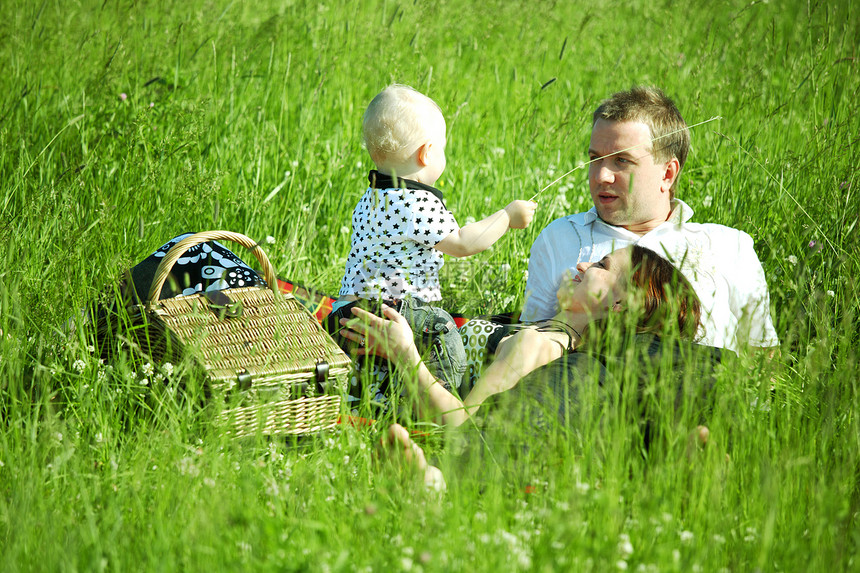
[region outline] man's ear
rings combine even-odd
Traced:
[[[418,150],[416,156],[417,163],[420,167],[424,167],[428,164],[432,143],[428,141],[421,146]]]
[[[669,191],[680,173],[680,163],[677,158],[673,156],[670,160],[665,163],[665,168],[661,186],[663,191]]]

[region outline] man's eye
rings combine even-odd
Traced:
[[[629,160],[626,159],[621,157],[616,158],[616,160],[617,164],[625,165],[630,163]]]

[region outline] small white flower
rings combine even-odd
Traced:
[[[55,435],[57,441],[62,442],[63,440],[63,434],[59,432],[58,431]]]
[[[501,147],[495,147],[491,149],[492,154],[498,157],[501,157],[505,155],[505,149]]]
[[[162,370],[165,376],[169,376],[168,377],[172,375],[174,371],[174,366],[170,363],[168,362],[162,365]]]
[[[619,535],[618,551],[624,559],[628,558],[633,554],[634,550],[628,534],[624,533]]]
[[[273,236],[269,235],[265,238],[266,243],[269,244],[274,244],[276,240],[275,239]]]
[[[711,206],[713,201],[713,197],[710,195],[708,195],[704,197],[702,201],[702,205],[707,208]]]
[[[145,386],[146,386],[150,383],[149,382],[148,378],[142,378],[140,381],[140,385]]]
[[[141,369],[143,373],[146,377],[149,377],[153,375],[154,371],[154,367],[151,363],[147,363],[143,365]]]
[[[363,162],[359,160],[359,161],[356,162],[356,168],[362,168],[363,164]]]
[[[208,478],[204,478],[203,483],[208,487],[213,488],[216,486],[216,482],[213,478],[207,477]]]
[[[798,258],[794,255],[789,255],[785,260],[789,263],[795,266],[798,262]]]
[[[95,347],[92,345],[88,345],[87,347],[87,351],[91,353],[92,353],[95,351]]]
[[[82,373],[86,368],[86,364],[83,360],[79,359],[78,359],[76,360],[75,360],[72,366],[74,370],[76,370],[78,373]]]
[[[719,544],[725,544],[727,539],[723,536],[719,534],[714,534],[713,538],[714,542],[718,543]]]
[[[527,281],[529,277],[529,273],[528,270],[524,270],[523,273],[523,280]]]
[[[620,570],[627,570],[628,568],[628,564],[625,560],[620,560],[616,563],[616,567]]]
[[[472,216],[468,216],[465,221],[465,224],[468,225],[476,222],[476,221],[475,217]]]
[[[340,233],[344,235],[348,234],[350,233],[350,229],[346,226],[341,226],[340,229]]]
[[[832,290],[827,290],[826,293],[827,296],[830,297],[835,297],[835,292]]]
[[[687,530],[683,530],[679,532],[679,535],[681,542],[687,543],[692,541],[694,536],[693,533]]]
[[[298,160],[294,160],[290,162],[290,165],[294,168],[298,167],[299,163]]]

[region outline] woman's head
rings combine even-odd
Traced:
[[[623,311],[635,309],[637,313],[636,328],[643,332],[660,332],[668,323],[674,323],[682,335],[693,338],[696,334],[700,323],[701,307],[695,292],[689,282],[669,261],[644,247],[635,245],[612,252],[596,263],[580,263],[577,267],[579,274],[564,281],[557,294],[561,308],[570,312],[580,312],[588,314],[593,320],[600,320],[606,317],[610,311]]]
[[[631,284],[642,295],[641,302],[642,313],[637,326],[644,331],[659,331],[671,321],[677,325],[678,332],[687,337],[694,338],[699,328],[701,317],[701,304],[692,286],[679,270],[666,259],[646,248],[634,244],[631,248],[631,264],[633,271]]]

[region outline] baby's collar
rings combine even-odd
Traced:
[[[381,173],[376,170],[370,170],[368,178],[371,188],[378,189],[402,189],[423,190],[429,192],[439,199],[444,204],[442,191],[436,188],[414,180],[399,178],[395,179],[390,175]]]

